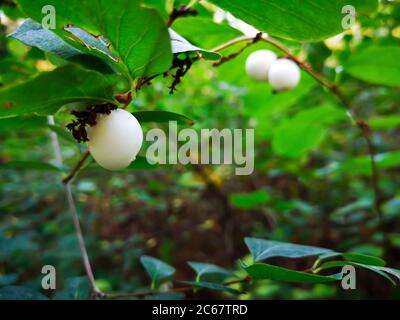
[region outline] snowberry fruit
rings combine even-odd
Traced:
[[[267,50],[258,50],[249,55],[246,61],[246,71],[250,78],[256,81],[268,81],[268,72],[270,68],[274,61],[276,61],[277,57],[275,53],[271,51]]]
[[[137,119],[130,113],[121,109],[113,110],[109,115],[103,114],[97,115],[96,125],[88,128],[89,146],[89,151],[98,164],[102,167],[109,170],[120,170],[128,167],[131,162],[135,160],[143,142],[143,131]]]
[[[297,86],[300,81],[300,70],[297,64],[291,60],[287,59],[278,59],[270,67],[268,75],[269,81],[273,89],[277,91],[283,91],[292,89]]]

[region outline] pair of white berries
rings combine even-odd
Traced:
[[[288,59],[279,59],[274,52],[267,50],[258,50],[249,55],[246,62],[246,72],[254,81],[268,81],[273,89],[277,91],[284,91],[293,89],[299,84],[301,76],[299,67],[296,63]]]
[[[103,114],[97,114],[96,125],[88,128],[87,131],[89,140],[88,144],[90,153],[97,163],[102,167],[109,170],[121,170],[126,168],[135,160],[143,142],[143,132],[140,124],[136,118],[130,113],[122,109],[113,110],[109,115]]]

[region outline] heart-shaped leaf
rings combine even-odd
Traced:
[[[176,272],[175,268],[164,262],[158,259],[148,256],[142,256],[140,259],[141,262],[146,271],[152,280],[153,284],[167,278],[171,276]]]
[[[216,265],[212,264],[203,263],[197,262],[188,262],[189,266],[196,272],[197,276],[197,280],[199,280],[203,275],[212,274],[218,274],[227,276],[232,274],[232,273],[225,269]]]

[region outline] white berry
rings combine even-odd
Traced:
[[[270,68],[274,61],[276,61],[277,57],[275,53],[271,51],[267,50],[258,50],[249,55],[246,61],[246,71],[250,78],[256,81],[268,81],[268,72]]]
[[[110,170],[120,170],[129,166],[131,162],[135,160],[143,142],[143,131],[137,119],[130,113],[121,109],[113,110],[110,115],[97,115],[97,125],[88,128],[89,148],[90,153],[99,165],[104,168]]]
[[[274,62],[271,67],[268,73],[269,81],[273,89],[277,91],[282,91],[289,90],[295,88],[299,84],[301,75],[300,70],[297,64],[291,60],[287,59],[279,59]]]

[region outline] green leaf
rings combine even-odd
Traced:
[[[378,10],[379,4],[379,0],[353,0],[351,4],[355,6],[357,15],[364,14],[369,14],[373,13]]]
[[[321,169],[317,170],[316,174],[320,176],[337,173],[335,174],[364,175],[369,176],[372,174],[371,165],[371,161],[369,156],[361,156],[359,157],[351,158],[340,163],[338,162],[334,162],[327,166]],[[388,152],[375,155],[375,161],[378,168],[382,170],[385,169],[396,167],[400,165],[400,151],[396,151],[392,152]]]
[[[272,148],[274,153],[290,158],[299,158],[318,146],[322,141],[326,134],[326,130],[324,126],[317,122],[312,123],[294,119],[290,119],[285,121],[274,130]]]
[[[198,46],[208,47],[211,48],[216,47],[225,42],[242,35],[239,31],[233,28],[227,24],[218,24],[214,22],[212,18],[196,17],[187,17],[184,19],[179,19],[175,21],[173,27],[175,31],[190,41]]]
[[[375,84],[393,86],[400,86],[400,61],[398,58],[400,55],[400,47],[396,46],[384,46],[376,47],[374,46],[352,54],[344,67],[345,71],[354,77],[367,82]]]
[[[35,22],[28,18],[17,30],[9,35],[9,37],[16,39],[31,47],[35,47],[44,51],[55,54],[60,57],[64,59],[70,59],[77,56],[81,55],[82,53],[67,43],[54,33],[47,29],[44,29],[39,23]]]
[[[73,24],[92,34],[100,34],[110,41],[112,48],[118,59],[117,66],[132,78],[147,77],[165,72],[171,66],[172,58],[170,39],[166,25],[156,10],[140,6],[140,0],[71,0],[67,2],[63,0],[17,0],[27,15],[38,21],[42,20],[43,16],[41,10],[46,5],[53,5],[57,10],[57,28],[59,33],[65,36],[67,32],[63,29]],[[104,57],[112,61],[107,53]],[[75,37],[78,42],[83,40]]]
[[[388,280],[394,285],[396,285],[396,281],[395,283],[392,278],[389,275],[396,277],[397,281],[400,282],[400,270],[395,269],[386,267],[371,266],[369,265],[359,264],[355,263],[356,266],[359,266],[364,268],[375,272],[384,277]]]
[[[128,170],[149,170],[157,168],[159,166],[156,164],[150,164],[145,157],[137,156],[135,161],[132,162],[127,169]]]
[[[12,118],[0,119],[0,133],[15,132],[25,131],[38,129],[45,128],[47,124],[47,120],[46,117],[40,117],[34,116],[32,117],[16,117]]]
[[[145,111],[141,112],[134,112],[132,113],[140,123],[152,122],[163,123],[171,121],[175,121],[179,124],[183,125],[187,125],[191,126],[194,125],[194,121],[183,115],[178,114],[176,113],[164,111]]]
[[[297,258],[311,256],[316,256],[332,251],[324,248],[317,247],[294,244],[260,239],[254,238],[245,238],[245,242],[251,253],[255,261],[259,261],[267,259],[272,257],[276,257]]]
[[[62,168],[56,166],[51,164],[37,161],[11,161],[4,163],[0,163],[0,170],[3,169],[8,169],[19,170],[24,169],[28,170],[47,171],[58,171],[58,172],[62,171]]]
[[[268,91],[264,83],[259,84],[252,82],[252,86],[249,86],[249,91],[245,98],[246,105],[245,106],[245,113],[250,116],[255,116],[263,118],[267,117],[270,118],[277,114],[281,113],[297,103],[313,89],[316,85],[316,81],[307,74],[303,72],[301,76],[301,82],[297,87],[289,91],[281,92],[278,94],[274,94],[272,90]],[[238,57],[243,60],[240,66],[240,74],[242,79],[247,77],[243,77],[243,66],[245,62],[244,56]],[[225,68],[224,71],[227,72],[233,67],[228,64],[224,64],[218,69]],[[235,60],[231,62],[235,64]],[[240,79],[236,78],[235,81]],[[247,86],[248,82],[246,82]]]
[[[63,290],[58,292],[53,298],[55,300],[84,300],[89,298],[90,294],[90,285],[86,277],[75,277],[66,279],[65,284]]]
[[[330,261],[323,264],[315,270],[316,274],[324,270],[335,268],[341,268],[348,265],[352,265],[353,266],[362,268],[373,271],[383,277],[389,281],[394,285],[396,284],[393,280],[388,274],[394,275],[396,277],[400,280],[400,270],[385,267],[370,265],[348,261]]]
[[[400,283],[400,270],[398,269],[391,268],[387,267],[382,267],[372,266],[372,268],[375,268],[383,271],[397,278],[397,282],[398,280]]]
[[[189,266],[196,272],[197,276],[196,280],[200,280],[200,279],[203,275],[214,274],[227,275],[225,276],[231,275],[231,272],[221,267],[217,266],[213,264],[194,262],[188,262]]]
[[[218,53],[202,49],[193,45],[184,38],[177,33],[171,29],[169,29],[169,31],[171,39],[172,51],[174,54],[187,53],[195,53],[195,55],[200,54],[207,60],[219,60],[222,56]]]
[[[86,101],[115,103],[113,97],[112,86],[106,77],[96,72],[83,69],[75,65],[67,65],[51,72],[43,73],[26,82],[13,86],[0,89],[0,118],[4,118],[27,114],[54,114],[64,105],[73,102]]]
[[[48,125],[49,129],[54,132],[61,138],[68,142],[70,142],[76,144],[77,142],[73,137],[71,133],[67,130],[56,125]]]
[[[149,7],[156,8],[165,19],[167,19],[170,11],[172,11],[172,9],[174,4],[173,2],[175,1],[167,0],[144,0],[144,4]]]
[[[368,265],[378,266],[381,267],[385,266],[386,262],[382,259],[381,258],[363,254],[357,253],[350,252],[346,253],[342,253],[341,255],[346,259],[351,261]]]
[[[49,53],[57,55],[59,57],[69,61],[78,63],[88,68],[104,72],[112,72],[112,70],[108,64],[101,59],[97,57],[77,49],[69,44],[56,34],[49,30],[43,28],[40,24],[35,22],[28,18],[15,32],[10,34],[9,36],[22,42],[27,45],[37,48]],[[98,43],[99,41],[95,38]]]
[[[324,283],[335,282],[341,279],[336,275],[328,276],[324,276],[298,271],[288,269],[280,267],[267,264],[258,263],[244,268],[246,271],[254,280],[264,280],[266,279],[280,281],[298,283]]]
[[[221,284],[208,282],[201,281],[199,282],[187,281],[183,281],[181,282],[192,286],[196,288],[198,288],[209,289],[219,291],[226,292],[237,295],[242,293],[240,291]]]
[[[148,256],[142,256],[140,259],[141,262],[146,271],[152,280],[153,284],[167,278],[171,276],[176,272],[175,268],[174,268],[168,264],[158,259]]]
[[[354,5],[357,11],[359,0],[314,1],[294,0],[287,1],[277,0],[250,1],[236,0],[212,0],[213,3],[225,10],[230,12],[236,17],[273,36],[300,41],[318,41],[343,32],[342,21],[344,14],[342,14],[342,8],[346,5]]]
[[[342,120],[349,119],[344,108],[333,104],[328,103],[320,106],[308,109],[298,112],[295,116],[296,121],[301,121],[309,123],[317,122],[321,124],[326,126],[334,124]]]
[[[273,151],[282,156],[293,158],[301,157],[319,145],[323,139],[329,126],[347,118],[346,112],[341,108],[331,104],[326,104],[321,106],[302,111],[298,113],[292,118],[284,121],[274,130],[273,139]]]
[[[391,114],[390,116],[377,116],[373,117],[368,120],[368,123],[371,128],[375,130],[387,129],[391,129],[400,128],[400,115]]]
[[[8,86],[13,84],[17,82],[25,81],[27,77],[29,77],[38,72],[30,66],[19,61],[16,57],[9,56],[6,58],[2,58],[0,61],[0,83]]]
[[[348,252],[344,253],[336,252],[333,251],[319,256],[317,264],[319,264],[320,261],[333,258],[342,257],[347,260],[357,263],[361,263],[363,264],[381,267],[385,266],[386,262],[382,259],[378,257],[373,256],[359,253],[355,252]]]
[[[9,286],[1,288],[0,289],[0,300],[48,300],[48,298],[42,294],[29,288],[20,286]]]
[[[237,193],[233,194],[230,196],[230,200],[231,204],[238,208],[243,209],[252,209],[260,206],[267,203],[271,200],[271,195],[268,193],[264,191],[255,191],[257,192],[247,193]]]
[[[118,59],[108,47],[109,44],[107,40],[101,40],[104,38],[100,37],[96,37],[87,32],[80,28],[76,27],[67,27],[63,29],[70,33],[78,39],[85,47],[90,48],[90,49],[101,53],[107,56],[112,60],[118,63]]]

